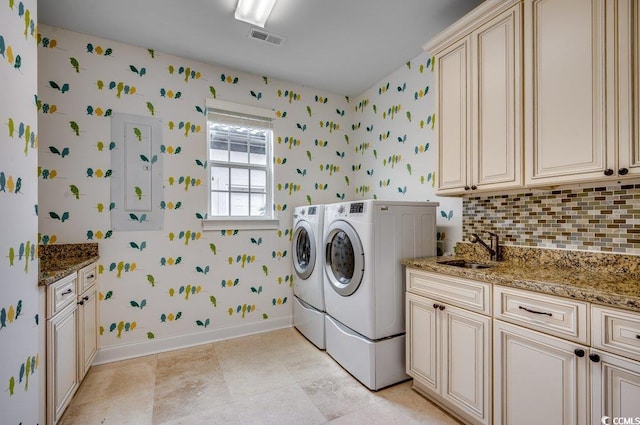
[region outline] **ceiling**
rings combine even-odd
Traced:
[[[248,38],[250,25],[233,19],[237,0],[54,0],[38,0],[38,22],[45,24],[142,47],[206,63],[218,65],[349,96],[357,96],[421,53],[422,44],[479,4],[482,0],[278,0],[263,30],[287,37],[280,47]]]

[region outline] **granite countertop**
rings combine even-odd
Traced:
[[[475,245],[461,243],[456,246],[456,256],[406,259],[401,262],[405,266],[509,287],[527,290],[640,312],[640,257],[620,255],[503,246],[503,261],[497,262],[488,261],[488,256]],[[440,264],[440,262],[454,259],[461,259],[490,265],[490,268],[478,269],[469,269]]]
[[[76,244],[66,244],[40,245],[38,249],[40,268],[38,285],[42,286],[47,286],[77,271],[99,259],[98,247],[98,243],[80,243]]]

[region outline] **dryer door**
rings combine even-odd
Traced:
[[[316,261],[316,242],[315,237],[309,224],[307,221],[302,220],[297,223],[294,231],[293,240],[293,262],[296,273],[301,279],[307,279],[313,271]]]
[[[332,289],[342,296],[349,296],[357,290],[362,280],[364,272],[364,254],[361,242],[356,232],[351,225],[344,221],[339,220],[332,223],[327,232],[327,236],[325,240],[325,267],[326,275]]]

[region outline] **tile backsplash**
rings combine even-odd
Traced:
[[[467,198],[463,200],[463,238],[468,241],[472,234],[490,231],[498,233],[503,244],[509,245],[620,253],[640,255],[640,183],[597,187],[565,189],[561,190],[528,192],[505,195],[488,195]]]

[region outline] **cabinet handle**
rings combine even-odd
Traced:
[[[66,290],[61,293],[62,296],[64,296],[72,293],[73,291],[74,290],[70,288]]]
[[[598,362],[600,361],[600,356],[597,354],[590,354],[589,357],[590,360],[597,363]]]
[[[476,190],[477,188],[477,186],[476,185],[472,185],[471,188],[472,190]]]
[[[433,306],[433,308],[437,310],[439,307],[440,306],[436,303],[434,303]]]
[[[445,306],[443,305],[439,305],[439,307],[438,307],[441,311],[445,310]]]
[[[470,190],[470,187],[468,186],[464,186],[464,190],[466,191]]]
[[[533,314],[544,315],[551,317],[552,317],[552,313],[544,312],[537,311],[529,309],[523,306],[519,306],[518,308],[522,310],[526,311]]]
[[[640,334],[638,335],[636,335],[636,339],[640,339]]]
[[[628,174],[629,170],[626,168],[622,168],[620,169],[619,169],[618,173],[620,174],[618,175],[623,175],[623,176],[627,174]]]
[[[94,276],[96,275],[92,274],[88,276],[87,275],[87,279],[93,279],[96,277]]]
[[[79,301],[77,304],[82,306],[83,304],[84,306],[84,301]]]
[[[613,170],[611,169],[607,169],[604,171],[604,175],[607,176],[612,176],[613,174]]]
[[[83,299],[84,301],[88,301],[89,299],[89,297],[88,296],[84,296]]]
[[[577,357],[581,358],[585,356],[585,351],[582,349],[575,349],[574,352]]]

